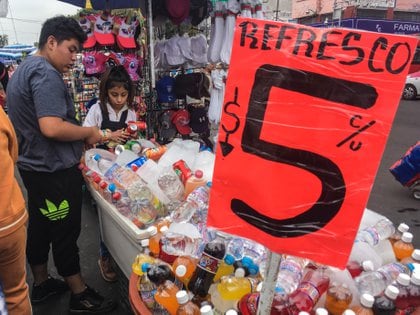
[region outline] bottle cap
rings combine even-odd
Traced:
[[[243,265],[243,266],[248,267],[252,265],[253,263],[253,261],[250,257],[246,256],[244,257],[243,257],[241,261]]]
[[[404,273],[400,273],[397,278],[397,283],[402,285],[403,286],[408,286],[410,282],[410,277],[409,275]]]
[[[228,310],[223,314],[228,315],[237,315],[238,313],[237,311],[233,309],[230,309]]]
[[[374,301],[374,297],[370,294],[369,294],[366,293],[361,296],[360,301],[361,305],[367,308],[371,308],[373,305]]]
[[[420,249],[415,249],[412,253],[411,257],[415,260],[418,261],[420,261]]]
[[[343,315],[355,315],[355,312],[354,311],[350,309],[346,309],[342,314]]]
[[[179,277],[184,277],[187,271],[187,269],[185,265],[178,265],[175,270],[175,275]]]
[[[214,313],[212,309],[212,306],[210,305],[205,305],[200,308],[200,314],[203,315],[213,315]]]
[[[322,307],[318,308],[317,308],[315,312],[316,315],[328,315],[328,311],[324,308],[320,308]]]
[[[143,239],[140,241],[140,245],[143,247],[148,247],[149,245],[149,239]]]
[[[242,268],[237,268],[235,271],[235,277],[244,277],[245,275],[245,270]]]
[[[226,264],[231,265],[235,262],[235,258],[231,255],[230,254],[226,254],[224,260]]]
[[[160,228],[160,232],[163,233],[169,230],[169,227],[165,225]]]
[[[407,232],[409,230],[409,226],[408,225],[404,223],[400,223],[397,229],[402,233]]]
[[[362,269],[365,271],[373,271],[375,269],[374,266],[373,262],[369,260],[365,261],[363,261],[362,264]]]
[[[150,267],[150,264],[148,263],[142,263],[141,265],[141,269],[143,273],[146,273]]]
[[[115,192],[116,188],[116,185],[114,183],[110,183],[108,186],[108,190],[111,192]]]
[[[301,311],[297,314],[300,315],[309,315],[311,314],[305,311]]]
[[[203,171],[201,170],[196,170],[194,174],[196,178],[200,179],[203,178]]]
[[[393,285],[388,285],[388,287],[386,289],[384,294],[389,298],[393,300],[396,299],[399,293],[399,289]]]
[[[146,229],[146,231],[150,234],[148,235],[153,236],[157,234],[157,228],[155,226],[151,226]]]
[[[99,154],[95,154],[93,157],[93,158],[95,161],[99,161],[101,159],[101,155]]]
[[[188,302],[189,300],[188,294],[185,290],[181,290],[176,293],[176,298],[179,304],[184,304]]]
[[[411,283],[412,283],[416,285],[420,285],[420,273],[413,273],[411,277]]]
[[[404,232],[402,235],[401,240],[406,243],[411,243],[413,239],[413,234],[409,232]]]
[[[248,270],[251,276],[252,275],[257,275],[259,271],[259,269],[258,265],[257,265],[253,263],[252,264],[248,266]]]

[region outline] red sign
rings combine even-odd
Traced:
[[[416,44],[416,39],[408,37],[373,33],[351,29],[313,28],[302,25],[241,18],[237,20],[218,143],[208,219],[208,225],[229,233],[253,239],[275,252],[304,257],[333,266],[345,267],[387,140]]]

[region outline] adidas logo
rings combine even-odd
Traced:
[[[46,204],[47,206],[47,210],[42,208],[40,208],[41,213],[51,221],[54,221],[66,218],[69,212],[69,204],[67,200],[63,200],[58,207],[53,203],[47,199],[45,199]]]

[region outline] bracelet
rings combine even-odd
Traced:
[[[102,135],[101,139],[101,143],[104,143],[109,141],[109,130],[101,130]]]

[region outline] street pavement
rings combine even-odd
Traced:
[[[389,171],[389,167],[406,152],[408,148],[419,140],[419,128],[418,119],[420,115],[420,100],[415,101],[401,101],[396,116],[392,129],[373,187],[367,206],[370,209],[386,216],[397,225],[401,222],[408,224],[414,235],[414,243],[416,248],[420,248],[420,201],[414,199],[407,188],[403,187],[393,177]],[[107,314],[123,315],[132,313],[127,305],[127,279],[120,273],[118,282],[110,284],[101,279],[97,264],[99,244],[99,226],[97,212],[92,206],[88,194],[86,194],[83,205],[82,230],[79,240],[82,273],[87,283],[105,295],[111,296],[120,302],[118,309]],[[32,307],[35,315],[55,315],[68,314],[68,308],[70,293],[50,299],[46,303]],[[57,275],[51,259],[49,268],[52,275]],[[32,285],[32,277],[28,271],[28,283]]]

